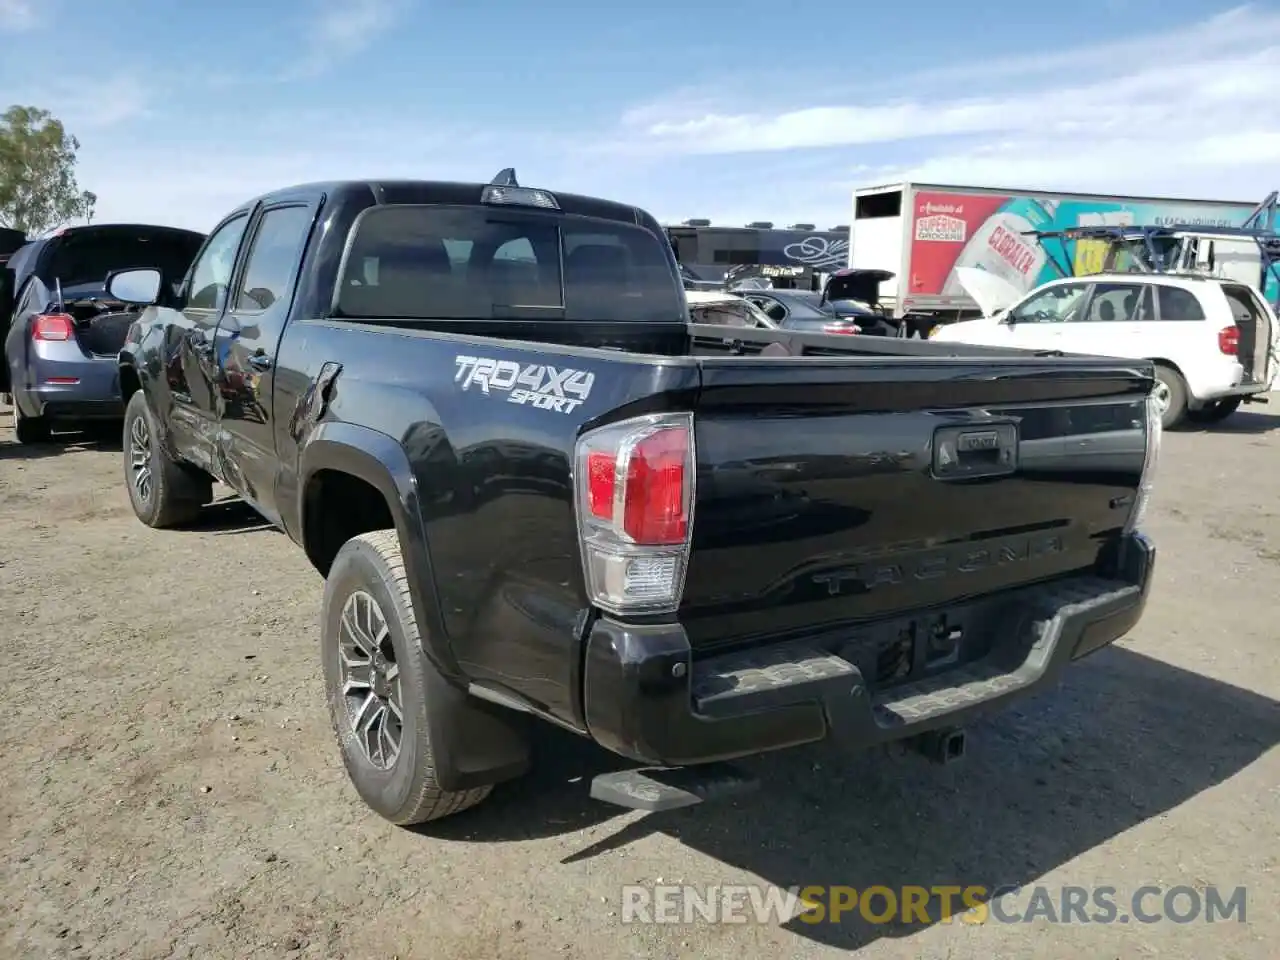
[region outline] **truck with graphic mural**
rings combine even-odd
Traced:
[[[1064,254],[1074,275],[1100,272],[1110,246],[1105,239],[1071,239],[1060,249],[1047,250],[1032,233],[1087,227],[1171,226],[1242,227],[1256,211],[1258,202],[1116,196],[903,182],[856,189],[853,195],[853,218],[849,247],[849,267],[890,271],[895,275],[880,285],[879,302],[894,317],[927,317],[930,324],[982,315],[961,284],[955,270],[967,267],[989,270],[1024,292],[1060,276]]]

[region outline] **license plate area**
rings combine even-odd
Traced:
[[[998,628],[1008,610],[1008,604],[982,601],[935,612],[870,624],[858,628],[832,651],[857,667],[874,693],[941,674],[985,657],[992,652],[993,640],[1004,633]]]

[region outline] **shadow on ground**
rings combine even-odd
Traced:
[[[19,461],[40,459],[84,451],[117,452],[122,451],[122,438],[120,424],[93,425],[80,429],[55,431],[49,441],[32,444],[19,444],[13,437],[11,416],[0,415],[0,461]]]
[[[251,507],[237,496],[231,495],[207,505],[201,512],[197,520],[184,528],[189,531],[210,533],[216,536],[226,536],[271,531],[278,532],[278,528],[270,524]]]
[[[764,783],[759,793],[727,803],[646,816],[566,858],[566,864],[606,854],[653,833],[665,834],[706,855],[778,886],[846,885],[854,888],[984,884],[987,888],[1026,884],[1149,818],[1162,814],[1235,775],[1280,742],[1280,703],[1121,648],[1109,648],[1076,665],[1064,686],[1022,703],[974,729],[967,762],[938,767],[913,757],[892,758],[881,752],[848,755],[831,748],[804,748],[755,759],[748,764]],[[431,837],[473,842],[502,842],[571,833],[615,818],[619,811],[587,798],[590,776],[622,763],[572,735],[548,728],[538,734],[535,774],[498,789],[488,802],[467,813],[421,829]],[[854,912],[833,923],[790,922],[786,927],[804,938],[851,951],[881,938],[911,936],[924,925],[871,925]],[[726,882],[723,874],[679,878],[696,886]]]
[[[1271,413],[1256,412],[1248,407],[1240,410],[1225,420],[1215,424],[1199,425],[1192,423],[1185,423],[1178,428],[1178,432],[1197,433],[1256,434],[1268,433],[1280,427],[1280,415]]]

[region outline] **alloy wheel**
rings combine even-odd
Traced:
[[[130,467],[134,488],[141,502],[149,504],[152,493],[152,439],[145,416],[136,416],[130,426]]]
[[[1158,411],[1162,416],[1168,409],[1170,405],[1172,397],[1171,390],[1168,384],[1162,380],[1157,379],[1152,391],[1152,396],[1154,400]]]
[[[404,718],[400,670],[397,663],[387,618],[372,595],[364,591],[356,591],[346,600],[340,620],[338,652],[343,695],[351,731],[366,759],[380,769],[390,769],[395,763],[401,748]]]

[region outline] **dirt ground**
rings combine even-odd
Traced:
[[[131,516],[115,437],[72,435],[45,449],[12,444],[7,410],[0,410],[0,614],[3,864],[0,868],[0,956],[7,958],[540,958],[804,958],[853,951],[861,958],[1276,958],[1280,918],[1280,415],[1243,412],[1213,431],[1168,434],[1149,531],[1159,543],[1158,583],[1145,617],[1130,638],[1076,666],[1064,685],[974,729],[965,763],[939,768],[916,758],[802,749],[753,762],[764,787],[750,798],[658,816],[633,815],[588,799],[586,779],[608,761],[595,748],[554,731],[538,744],[537,771],[471,812],[418,832],[394,828],[365,810],[346,781],[325,715],[316,642],[321,583],[298,549],[233,501],[215,506],[198,531],[154,532]],[[851,914],[838,924],[787,923],[623,925],[622,885],[665,883],[888,886],[948,884],[1114,885],[1120,902],[1143,885],[1248,887],[1246,923],[871,925]]]

